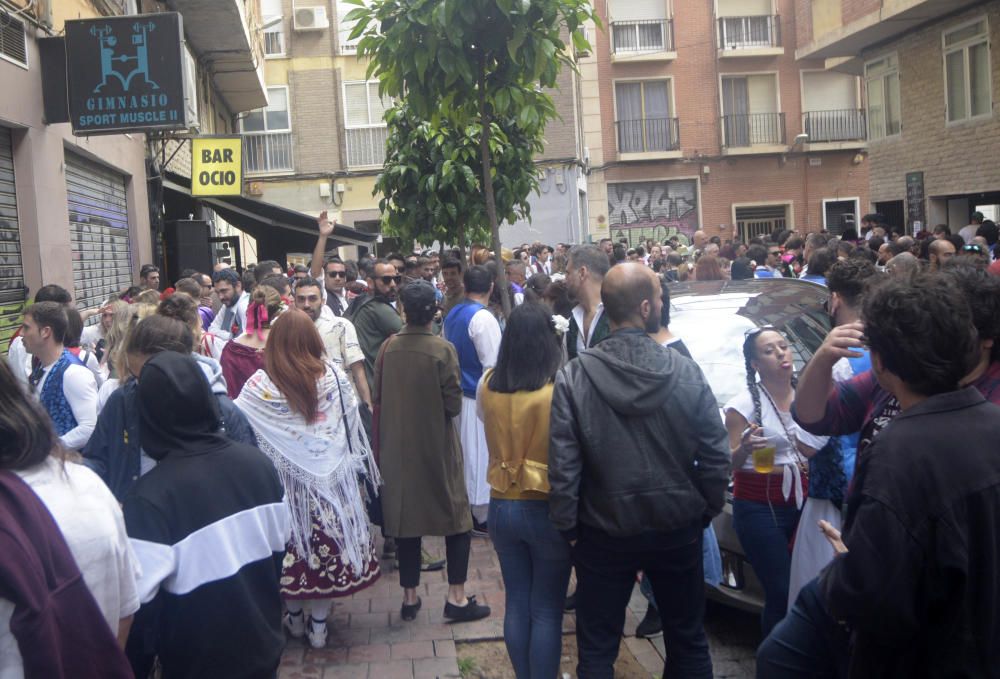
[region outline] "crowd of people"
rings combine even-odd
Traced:
[[[486,247],[345,261],[326,252],[333,227],[323,213],[311,262],[289,268],[265,260],[241,273],[223,264],[211,272],[186,271],[162,292],[158,268],[143,265],[138,283],[95,310],[77,310],[70,292],[54,284],[39,288],[0,368],[0,541],[0,676],[112,676],[275,677],[287,634],[323,648],[333,603],[375,583],[387,558],[398,564],[401,621],[417,619],[421,571],[447,569],[443,619],[460,624],[492,615],[466,588],[472,539],[490,539],[500,564],[506,595],[503,638],[518,679],[558,677],[564,609],[575,609],[580,678],[611,677],[636,576],[650,605],[637,636],[665,635],[664,677],[711,677],[712,663],[703,623],[706,585],[720,586],[723,568],[712,522],[732,489],[733,527],[765,593],[758,677],[985,676],[996,673],[1000,602],[1000,459],[988,455],[1000,423],[1000,270],[994,261],[999,229],[979,214],[956,236],[940,226],[913,239],[868,214],[859,234],[777,232],[741,243],[697,233],[660,242],[533,245],[493,254]],[[827,288],[831,332],[799,375],[790,341],[776,327],[755,327],[742,339],[746,389],[720,404],[683,340],[670,331],[671,289],[677,282],[795,277]],[[444,537],[444,559],[423,548],[429,536]]]

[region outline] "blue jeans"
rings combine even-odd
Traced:
[[[733,526],[746,556],[764,590],[765,602],[762,618],[762,633],[765,638],[786,614],[789,589],[791,559],[790,544],[796,529],[799,513],[795,505],[771,505],[761,502],[733,499]]]
[[[714,587],[718,587],[722,580],[721,553],[713,526],[711,524],[703,530],[702,542],[702,552],[704,576],[705,583]],[[640,591],[654,609],[658,610],[653,593],[653,589],[649,579],[644,577],[640,583]]]
[[[817,578],[803,586],[790,612],[772,631],[757,650],[757,677],[764,679],[837,679],[847,676],[847,668],[850,651],[848,631],[830,616],[820,595]]]
[[[518,679],[552,679],[558,675],[561,654],[563,609],[571,568],[571,552],[569,544],[553,527],[548,517],[549,502],[542,500],[516,500],[490,499],[488,529],[498,556],[506,593],[506,614],[504,620],[504,638],[513,668]]]

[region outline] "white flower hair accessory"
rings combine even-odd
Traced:
[[[554,329],[558,336],[562,336],[569,330],[570,324],[568,319],[560,315],[552,315],[551,320]]]
[[[555,272],[550,277],[550,282],[559,282],[565,280],[565,274],[560,272]]]

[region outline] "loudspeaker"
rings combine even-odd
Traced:
[[[210,234],[209,224],[203,220],[177,220],[164,222],[164,242],[166,281],[165,287],[172,287],[181,276],[181,272],[186,269],[192,269],[211,276],[213,268],[212,248],[209,242]]]

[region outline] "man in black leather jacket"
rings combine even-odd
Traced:
[[[661,346],[647,335],[659,330],[661,305],[659,280],[647,267],[632,263],[613,266],[602,285],[602,301],[610,322],[611,336],[566,365],[557,375],[552,409],[549,467],[551,520],[573,546],[577,580],[578,677],[611,679],[624,624],[625,610],[639,569],[649,578],[662,613],[667,658],[663,677],[712,677],[711,659],[702,623],[704,610],[701,539],[703,527],[722,510],[730,465],[727,439],[714,396],[696,363]]]

